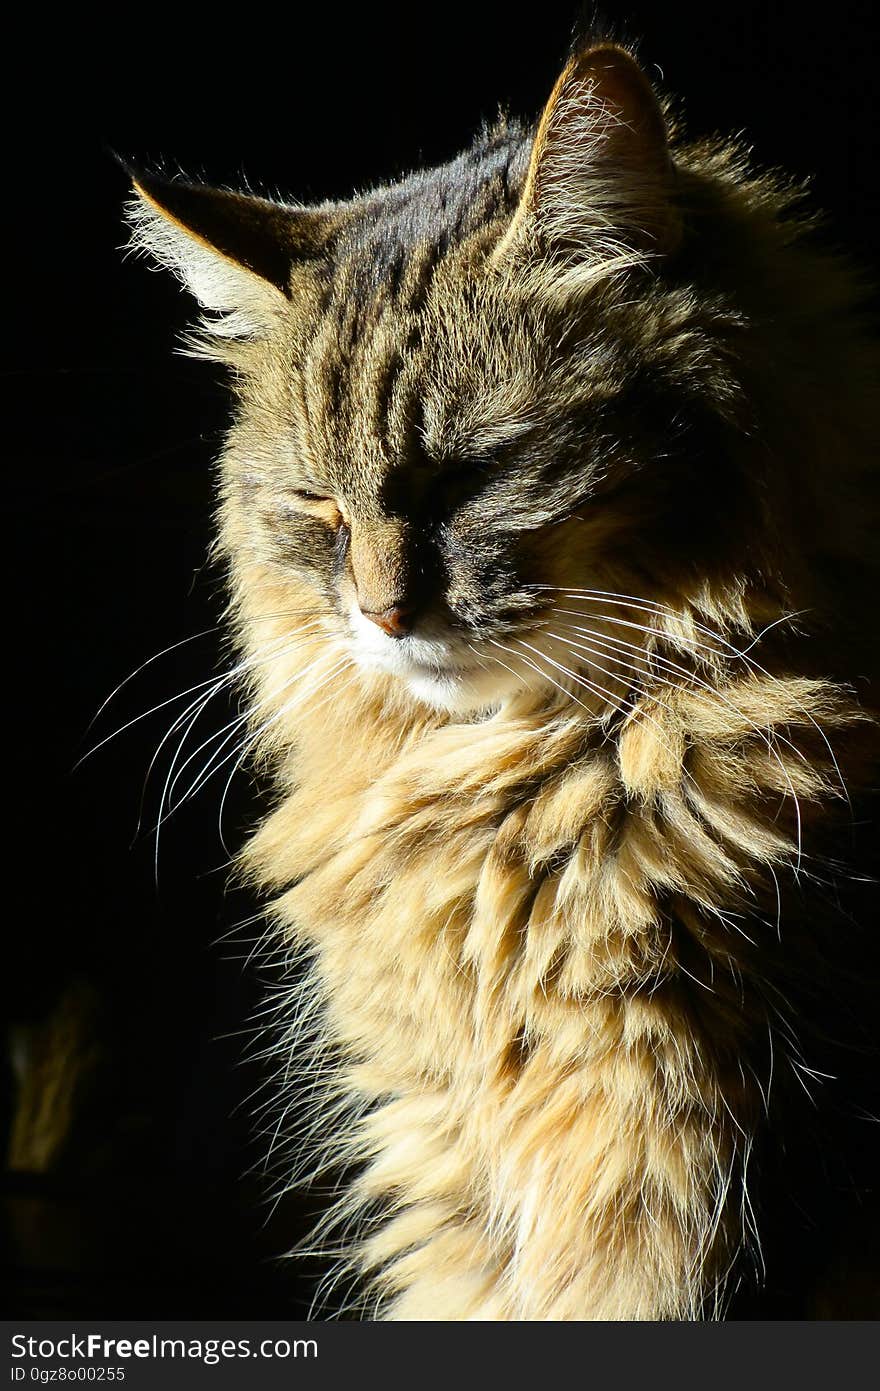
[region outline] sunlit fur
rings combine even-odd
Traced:
[[[401,1319],[658,1319],[723,1315],[728,1274],[760,1256],[750,1187],[756,1153],[776,1127],[777,1097],[798,1086],[797,1021],[787,1012],[788,967],[806,961],[823,916],[809,889],[835,827],[846,824],[872,761],[873,726],[863,708],[872,650],[862,601],[869,579],[875,364],[857,322],[855,277],[812,243],[782,180],[752,173],[735,145],[671,139],[645,79],[624,52],[607,46],[574,57],[537,133],[499,125],[455,164],[339,205],[288,213],[323,249],[292,260],[289,294],[220,255],[144,180],[135,236],[229,321],[202,329],[199,351],[230,364],[239,407],[222,460],[218,552],[229,568],[232,623],[250,672],[252,750],[276,778],[275,807],[243,850],[242,867],[269,894],[280,938],[310,958],[305,982],[290,987],[286,1072],[314,1071],[315,1116],[288,1121],[292,1182],[350,1162],[357,1173],[318,1239],[343,1249],[337,1277],[368,1276],[363,1312]],[[420,608],[413,634],[395,641],[361,615],[418,589]]]

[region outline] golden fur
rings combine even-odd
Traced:
[[[315,262],[294,264],[287,298],[249,262],[202,302],[229,316],[201,349],[231,364],[241,405],[224,455],[219,550],[230,571],[233,623],[249,678],[252,746],[274,774],[277,804],[243,851],[243,870],[274,898],[279,933],[312,961],[290,1013],[321,1011],[312,1064],[292,1031],[295,1066],[317,1066],[316,1143],[302,1142],[301,1169],[361,1164],[333,1218],[345,1235],[344,1262],[368,1275],[377,1310],[396,1319],[653,1319],[715,1317],[724,1312],[728,1277],[761,1242],[750,1189],[755,1159],[799,1064],[786,990],[791,962],[808,971],[823,909],[799,897],[871,773],[874,729],[849,682],[870,672],[869,646],[853,605],[870,559],[864,476],[872,464],[874,358],[855,320],[855,278],[805,242],[780,181],[750,174],[736,148],[671,139],[645,79],[623,51],[606,45],[573,58],[516,173],[512,203],[486,205],[469,232],[435,258],[419,310],[395,307],[381,288],[352,333],[343,368],[359,410],[341,403],[334,357],[348,310],[325,311]],[[376,501],[382,459],[372,402],[383,391],[386,438],[393,440],[407,385],[419,385],[424,447],[433,458],[458,456],[535,429],[549,438],[575,398],[596,415],[640,370],[711,418],[698,461],[673,477],[648,426],[612,447],[592,501],[537,516],[521,545],[542,602],[513,637],[472,641],[499,694],[471,702],[427,701],[397,675],[356,662],[322,560],[320,527],[351,536],[333,584],[367,611],[398,603],[410,584],[411,517]],[[160,188],[141,178],[140,240],[189,280],[190,225]],[[281,420],[285,449],[309,466],[293,504],[302,547],[279,559],[260,530],[279,483]],[[432,366],[404,351],[389,386],[388,352],[417,318]],[[214,233],[193,244],[209,260],[221,281],[230,251]],[[474,602],[480,585],[452,567],[447,604]],[[345,224],[345,207],[314,210],[313,237]],[[404,288],[426,275],[420,242],[402,270]],[[340,253],[335,282],[356,302],[355,272]]]

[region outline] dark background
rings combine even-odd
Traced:
[[[199,33],[187,31],[178,10],[120,13],[115,21],[40,19],[9,33],[3,173],[10,244],[4,262],[7,477],[6,683],[10,698],[4,766],[10,853],[4,884],[4,978],[13,1025],[5,1065],[2,1115],[11,1150],[3,1218],[19,1316],[173,1317],[303,1316],[313,1293],[315,1267],[276,1259],[305,1229],[308,1203],[298,1194],[270,1203],[278,1163],[262,1164],[279,1112],[253,1116],[265,1094],[252,1017],[278,977],[277,966],[245,960],[257,927],[234,928],[255,906],[227,888],[216,818],[225,772],[164,827],[156,890],[151,836],[167,755],[145,791],[145,832],[132,845],[147,764],[181,705],[174,703],[121,733],[74,772],[77,757],[127,721],[211,675],[222,656],[216,633],[180,646],[138,675],[86,731],[102,700],[151,655],[218,622],[217,577],[204,567],[211,517],[211,468],[228,410],[218,371],[172,354],[191,307],[173,281],[120,254],[125,178],[106,148],[213,180],[308,199],[344,195],[420,163],[451,157],[500,103],[521,115],[538,114],[562,63],[576,6],[557,2],[520,9],[473,0],[469,5],[241,8],[218,33],[207,7]],[[612,3],[604,13],[625,20],[684,107],[691,132],[743,131],[760,161],[815,179],[815,201],[831,215],[832,238],[870,266],[875,256],[877,7],[845,0],[811,20],[801,4]],[[234,782],[223,822],[228,845],[238,845],[259,801],[243,775]],[[219,699],[190,749],[232,716]]]

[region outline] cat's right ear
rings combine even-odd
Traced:
[[[262,198],[153,175],[125,166],[132,179],[134,195],[126,207],[133,249],[147,253],[175,274],[204,307],[218,317],[211,320],[211,331],[229,337],[256,336],[270,328],[289,302],[293,265],[324,255],[338,222],[331,211],[293,207]]]

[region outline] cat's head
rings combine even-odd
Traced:
[[[688,233],[683,223],[682,172],[671,155],[663,108],[634,58],[606,43],[580,52],[566,65],[535,132],[502,122],[453,162],[344,203],[300,207],[138,174],[132,214],[136,242],[178,273],[208,312],[203,350],[232,364],[240,402],[224,460],[225,533],[234,564],[258,561],[309,594],[360,666],[393,674],[418,696],[441,708],[465,710],[493,704],[518,685],[543,683],[596,694],[627,660],[626,645],[600,647],[604,611],[634,595],[661,602],[698,589],[724,560],[752,498],[737,461],[739,390],[728,363],[738,318],[721,296],[696,290],[683,269]],[[618,638],[637,647],[650,610],[644,608]]]

